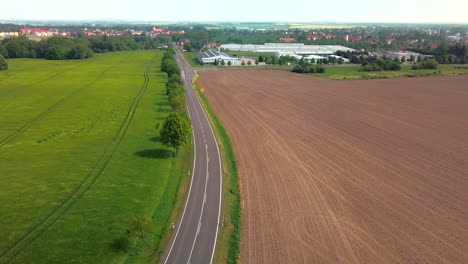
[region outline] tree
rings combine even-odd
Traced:
[[[66,59],[84,59],[92,57],[94,54],[92,50],[87,47],[83,45],[76,45],[69,50],[66,57],[68,58]]]
[[[344,59],[340,57],[340,58],[337,59],[337,63],[339,64],[343,64],[344,63]]]
[[[406,62],[406,58],[404,55],[400,60],[401,64],[402,63]]]
[[[228,67],[229,66],[233,65],[232,64],[230,60],[227,62]]]
[[[245,66],[246,64],[243,60],[241,64],[243,66]]]
[[[58,45],[55,45],[47,49],[46,58],[50,60],[60,60],[65,59],[65,51],[63,47]]]
[[[8,51],[4,45],[0,42],[0,55],[4,57],[4,58],[8,58]]]
[[[412,54],[411,53],[409,61],[412,62],[416,61],[415,60],[415,56]]]
[[[185,96],[182,94],[178,94],[178,95],[171,97],[170,98],[170,103],[172,108],[177,111],[185,111],[186,109],[186,103]]]
[[[255,60],[255,64],[258,65],[259,65],[259,60],[257,60],[259,59]]]
[[[183,144],[187,142],[190,137],[191,133],[191,129],[190,120],[184,112],[176,111],[178,112],[171,113],[165,120],[163,124],[162,128],[160,132],[161,142],[166,145],[177,150]]]
[[[250,60],[246,63],[250,66],[252,64]]]
[[[220,64],[223,66],[226,64],[224,60],[222,59]]]
[[[8,69],[8,65],[6,61],[2,55],[0,53],[0,70],[4,70]]]

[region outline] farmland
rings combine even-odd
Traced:
[[[468,226],[468,182],[466,178],[468,151],[468,104],[467,76],[436,77],[354,81],[336,81],[280,71],[219,71],[202,71],[199,83],[204,89],[209,102],[227,129],[232,139],[238,163],[243,209],[241,255],[241,263],[468,263]]]
[[[191,167],[192,149],[188,146],[179,150],[178,158],[174,158],[173,152],[158,141],[156,126],[172,111],[165,95],[166,74],[159,71],[163,51],[146,51],[118,52],[99,55],[89,60],[63,61],[51,61],[35,59],[14,59],[8,61],[10,69],[0,75],[0,179],[0,263],[145,263],[160,256],[171,220],[173,208],[178,205],[178,190],[187,183],[186,171]]]

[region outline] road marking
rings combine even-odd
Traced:
[[[204,210],[205,204],[205,202],[202,203],[202,205],[199,220],[199,224],[197,232],[193,242],[189,257],[187,263],[190,263],[190,260],[193,253],[193,250],[195,246],[198,236],[199,230],[201,226],[201,222]],[[204,197],[206,197],[206,193],[208,181],[209,169],[209,162],[207,158],[206,169],[206,176],[204,190]],[[206,147],[206,155],[208,158],[208,150]]]

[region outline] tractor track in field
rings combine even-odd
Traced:
[[[65,200],[39,223],[35,226],[12,245],[0,254],[0,260],[11,256],[8,260],[1,262],[6,264],[11,262],[38,239],[53,225],[67,213],[71,207],[79,201],[91,188],[97,180],[98,180],[110,161],[113,155],[121,143],[134,117],[139,104],[142,97],[146,91],[150,80],[149,75],[150,65],[145,69],[144,76],[144,83],[136,96],[133,100],[131,105],[122,123],[108,148],[102,154],[96,164],[85,178]]]
[[[77,68],[81,67],[81,65],[77,65],[77,66],[69,68],[62,70],[63,71],[56,72],[42,79],[35,82],[33,82],[30,84],[26,84],[19,86],[20,87],[10,89],[7,93],[0,96],[0,98],[9,96],[10,95],[15,92],[16,92],[20,91],[26,87],[43,83],[48,81],[66,72],[71,71]],[[3,78],[4,79],[5,79],[11,76],[13,74],[7,73],[4,74],[8,76]],[[0,110],[2,110],[8,106],[8,104],[5,104]],[[17,95],[13,96],[14,97]]]
[[[79,93],[85,88],[90,87],[103,78],[104,74],[111,69],[116,65],[120,64],[123,60],[105,69],[97,76],[95,80],[84,86],[79,87],[63,98],[61,99],[50,107],[44,112],[40,114],[25,124],[14,133],[0,140],[0,149],[20,135],[29,128],[41,120],[51,112],[55,110],[56,108],[69,100],[75,96]]]

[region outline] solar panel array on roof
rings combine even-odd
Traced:
[[[230,54],[227,54],[227,53],[216,50],[208,50],[206,51],[201,53],[198,55],[202,58],[207,58],[221,56],[233,58],[236,57]]]

